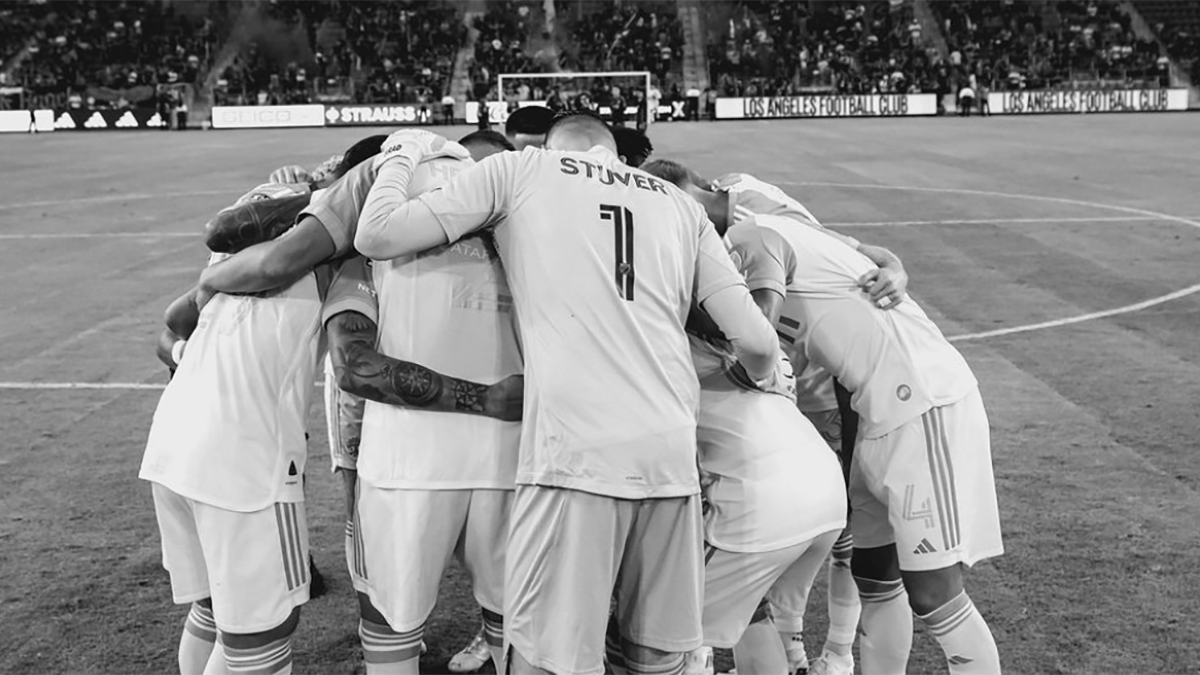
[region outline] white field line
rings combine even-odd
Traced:
[[[41,240],[82,239],[102,239],[117,238],[140,239],[175,238],[199,238],[203,234],[199,232],[146,232],[142,233],[128,232],[109,232],[105,233],[22,233],[0,234],[0,240]]]
[[[201,196],[229,195],[238,193],[237,188],[232,189],[174,192],[152,193],[138,193],[103,195],[98,196],[16,203],[0,203],[0,211],[30,208],[61,206],[84,204],[176,198]]]
[[[1137,303],[1111,309],[1037,323],[1001,329],[951,336],[947,338],[952,342],[966,341],[983,339],[1069,325],[1143,310],[1175,300],[1200,292],[1200,283],[1165,295],[1153,298]]]
[[[1171,221],[1174,217],[1146,216],[1133,216],[1083,217],[1049,217],[917,220],[903,221],[825,222],[824,225],[835,228],[933,226],[948,225],[1021,224],[1098,223],[1111,223]],[[170,231],[166,232],[110,232],[88,233],[16,233],[0,234],[0,240],[76,239],[137,238],[177,238],[200,237],[201,232],[187,232]],[[1187,220],[1200,220],[1200,216],[1195,216]]]
[[[1110,205],[1082,200],[975,190],[840,183],[777,181],[781,184],[804,186],[842,187],[846,188],[920,191],[1000,197],[1071,204],[1126,213],[1138,217],[1089,217],[913,221],[888,221],[872,223],[825,223],[833,227],[855,227],[955,224],[1105,222],[1171,221],[1200,228],[1200,217],[1179,217],[1138,208]],[[1200,283],[1163,295],[1121,307],[1041,322],[1012,327],[951,336],[947,339],[953,342],[970,341],[1034,331],[1079,323],[1143,310],[1200,292]],[[0,390],[162,390],[166,385],[142,383],[66,383],[44,382],[0,382]],[[127,195],[123,197],[99,198],[8,205],[7,208],[140,198],[150,198],[165,195]],[[158,233],[143,235],[132,233],[111,233],[107,236],[193,236],[189,233]],[[229,190],[212,192],[178,193],[174,196],[209,194],[228,194]],[[0,235],[0,238],[18,238],[30,235]]]

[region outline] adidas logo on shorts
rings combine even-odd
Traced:
[[[937,550],[928,540],[923,538],[919,545],[913,552],[915,555],[937,552]]]

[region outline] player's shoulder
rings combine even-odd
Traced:
[[[746,179],[752,179],[753,177],[743,173],[737,172],[733,172],[722,175],[712,182],[712,188],[721,191],[729,191],[738,189]]]
[[[309,187],[303,184],[295,184],[273,183],[268,182],[257,186],[238,198],[230,208],[251,202],[268,200],[310,194]]]
[[[763,225],[759,222],[760,216],[755,216],[739,222],[728,229],[726,233],[726,237],[732,246],[742,245],[765,249],[777,254],[790,250],[791,246],[784,235],[768,225]],[[768,216],[764,218],[769,220],[773,217]]]

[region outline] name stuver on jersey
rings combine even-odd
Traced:
[[[590,179],[595,179],[605,185],[612,185],[617,183],[643,190],[667,194],[664,184],[660,181],[654,178],[638,174],[619,172],[581,159],[563,156],[560,160],[561,166],[560,171],[566,175],[581,175],[580,165],[582,165],[585,176]]]

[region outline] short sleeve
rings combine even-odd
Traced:
[[[364,161],[352,169],[330,187],[315,193],[309,206],[301,212],[300,217],[311,216],[320,221],[330,235],[335,244],[336,250],[335,257],[344,255],[352,250],[358,219],[375,178],[375,170],[371,161]]]
[[[703,217],[699,235],[699,247],[696,260],[695,277],[695,302],[700,305],[713,294],[730,287],[746,284],[735,266],[723,242],[708,217]]]
[[[354,311],[362,314],[373,321],[378,322],[378,304],[369,262],[363,256],[354,256],[341,263],[334,274],[322,308],[322,326],[338,314],[347,311]]]
[[[750,223],[734,226],[726,234],[735,262],[745,278],[747,286],[751,292],[763,289],[773,290],[784,297],[788,284],[794,275],[796,267],[795,253],[785,239],[773,230]]]
[[[525,153],[504,152],[495,154],[460,172],[441,189],[427,193],[418,198],[428,208],[451,242],[495,222],[507,212],[512,190],[512,184],[519,162],[529,154]]]

